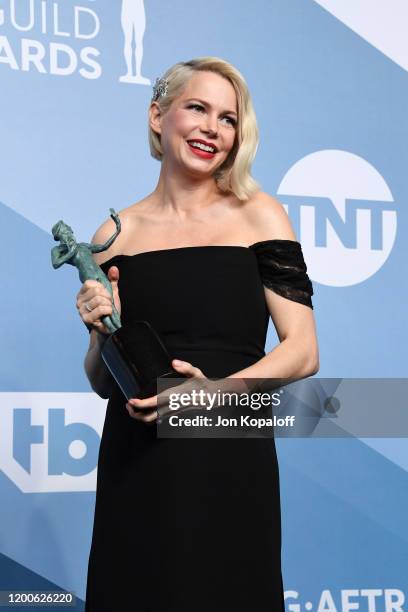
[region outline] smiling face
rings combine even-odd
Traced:
[[[171,165],[175,164],[194,176],[211,176],[217,168],[224,163],[232,149],[235,141],[237,128],[237,102],[235,90],[229,81],[216,73],[205,71],[197,71],[188,82],[182,94],[174,100],[169,109],[163,116],[152,116],[152,126],[155,131],[161,134],[161,144],[163,152],[163,159],[166,163]]]

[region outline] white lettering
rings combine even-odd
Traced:
[[[30,71],[30,63],[41,73],[47,73],[46,69],[42,63],[43,58],[44,59],[46,52],[44,47],[39,41],[27,39],[22,39],[21,54],[21,69],[24,71]]]
[[[342,611],[344,612],[348,612],[351,610],[358,610],[360,605],[356,602],[350,602],[349,599],[351,597],[358,597],[359,593],[359,591],[355,589],[345,589],[343,590],[342,591],[342,599],[341,597],[342,605]]]
[[[74,34],[76,38],[81,39],[90,39],[95,38],[98,34],[100,30],[100,23],[98,15],[94,11],[86,7],[74,6]],[[89,33],[85,33],[80,31],[80,16],[81,12],[82,14],[86,13],[90,15],[93,19],[94,23],[94,30]]]
[[[77,67],[77,58],[76,54],[72,48],[67,45],[60,43],[50,43],[50,73],[56,75],[60,76],[64,76],[69,75],[74,73]],[[65,54],[69,57],[69,62],[67,66],[61,67],[58,62],[58,57],[61,53]]]
[[[18,64],[12,50],[8,40],[6,36],[0,36],[0,63],[8,64],[13,70],[18,70],[19,68]],[[4,51],[4,55],[2,54]]]
[[[405,602],[405,595],[401,590],[397,589],[385,589],[384,594],[385,604],[385,608],[386,612],[403,612],[403,606]],[[394,595],[396,599],[393,599]]]
[[[16,20],[15,0],[10,0],[10,19],[12,24],[15,29],[22,31],[28,31],[32,29],[34,25],[34,0],[29,0],[29,18],[28,25],[24,26],[18,24]],[[19,4],[21,8],[21,0],[19,0]]]
[[[46,14],[47,9],[47,5],[45,0],[42,0],[41,5],[41,30],[42,34],[46,34],[47,30],[47,12]]]
[[[317,612],[337,612],[337,609],[330,591],[326,589],[322,591],[320,599],[318,605]]]
[[[82,49],[81,48],[80,57],[83,63],[94,70],[91,72],[83,68],[80,69],[79,72],[84,78],[91,79],[96,79],[100,77],[102,73],[102,68],[100,64],[92,59],[91,55],[97,57],[101,54],[98,50],[92,47],[86,47]]]
[[[64,36],[68,37],[70,36],[69,32],[66,32],[59,30],[59,9],[58,4],[54,3],[53,8],[53,14],[54,34],[56,36]]]
[[[284,592],[284,597],[285,603],[287,599],[292,598],[298,601],[299,593],[296,591],[289,590]],[[301,608],[300,604],[296,603],[289,603],[287,607],[288,612],[300,612]]]
[[[375,598],[378,597],[382,596],[382,590],[380,589],[362,589],[360,593],[362,597],[367,597],[368,608],[368,612],[376,612],[376,605]]]

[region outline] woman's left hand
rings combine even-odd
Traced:
[[[168,406],[169,402],[169,393],[174,391],[177,387],[177,393],[187,392],[191,390],[191,383],[187,382],[170,388],[157,395],[145,399],[133,398],[126,403],[126,407],[131,417],[142,422],[149,423],[156,421],[159,415],[157,409],[163,406]],[[180,377],[184,376],[190,379],[202,379],[204,383],[208,379],[199,368],[194,366],[188,362],[175,359],[172,362],[172,367],[178,372],[180,372]]]

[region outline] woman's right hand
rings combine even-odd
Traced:
[[[109,335],[109,331],[101,320],[105,316],[112,314],[112,306],[111,297],[107,289],[99,282],[95,280],[86,280],[83,284],[77,296],[76,306],[79,312],[81,318],[85,324],[93,326],[98,332]],[[119,269],[115,266],[110,266],[107,276],[112,286],[114,302],[116,308],[119,314],[121,314],[121,306],[118,287],[119,275]]]

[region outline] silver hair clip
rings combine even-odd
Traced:
[[[159,98],[163,97],[167,94],[168,88],[168,80],[164,78],[156,78],[156,80],[155,84],[153,88],[153,95],[152,100],[156,102]]]

